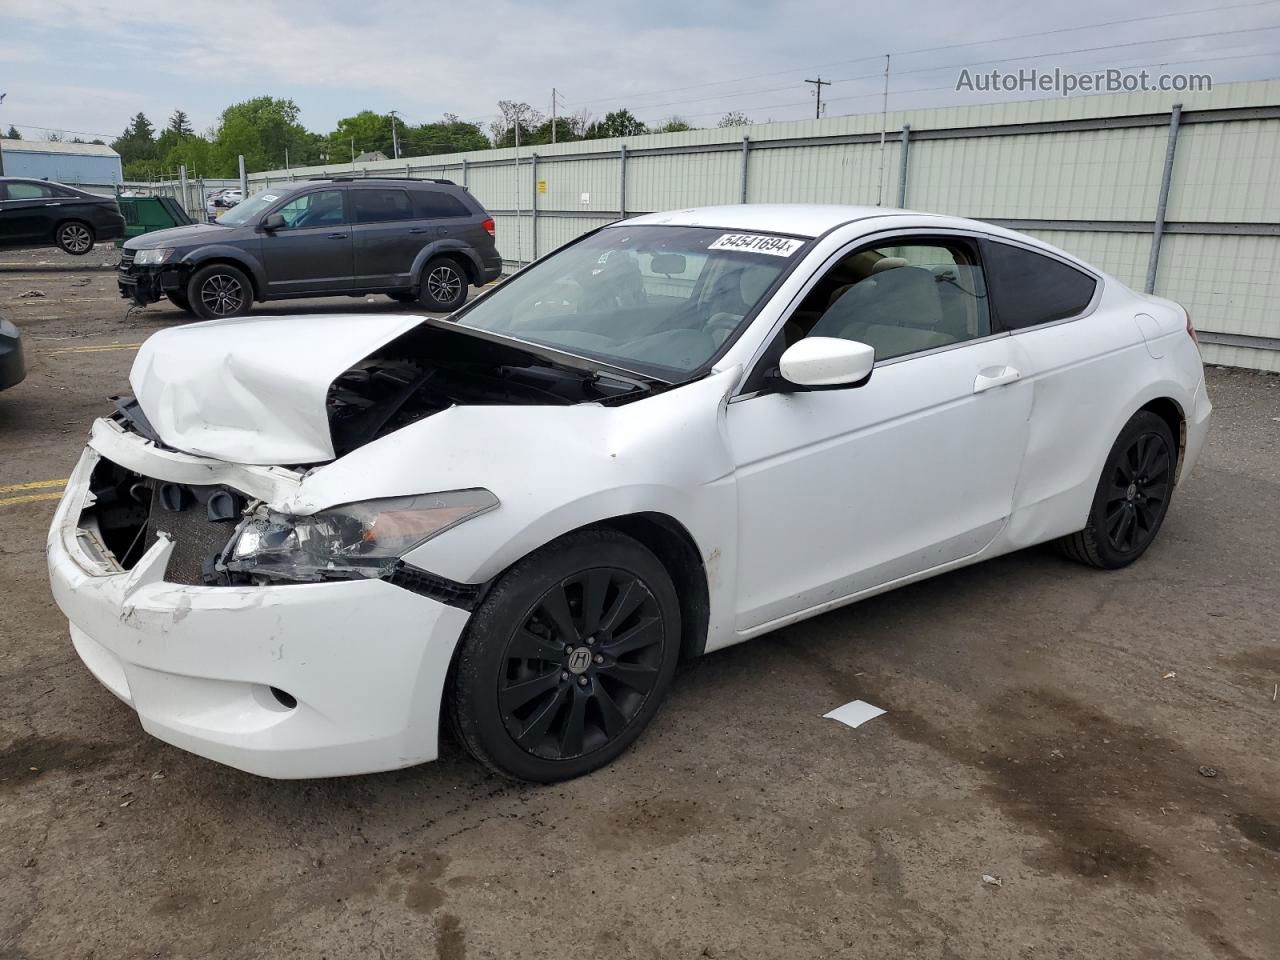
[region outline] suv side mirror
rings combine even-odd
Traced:
[[[779,361],[779,373],[784,380],[801,387],[812,388],[861,386],[871,375],[875,360],[875,347],[856,341],[821,336],[802,339],[786,349]]]
[[[278,212],[267,215],[263,220],[261,224],[263,230],[270,233],[288,226],[283,216]]]

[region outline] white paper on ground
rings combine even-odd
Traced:
[[[824,718],[832,718],[855,729],[864,723],[887,712],[882,709],[860,700],[856,700],[839,707],[823,715]]]

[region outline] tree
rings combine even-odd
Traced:
[[[674,115],[659,123],[661,124],[654,128],[654,132],[666,133],[691,131],[695,128],[681,117]]]
[[[190,124],[188,116],[185,112],[179,109],[175,111],[169,119],[168,125],[168,129],[180,136],[189,136],[193,135],[194,131]]]
[[[454,114],[445,114],[441,121],[414,126],[404,125],[401,135],[402,155],[417,156],[489,149],[490,141],[478,125],[462,121]]]
[[[276,169],[284,166],[286,150],[292,166],[308,163],[315,159],[316,138],[305,130],[299,122],[299,110],[294,100],[260,96],[231,106],[224,110],[216,124],[212,142],[211,160],[212,164],[211,175],[227,177],[236,175],[239,155],[244,155],[247,169],[256,170]]]
[[[22,136],[15,126],[10,125],[7,132],[3,137],[4,139],[21,140]]]
[[[490,124],[494,147],[507,147],[516,145],[517,125],[519,130],[519,143],[524,144],[532,142],[533,131],[543,123],[543,115],[527,103],[505,100],[499,100],[498,105],[502,119]]]
[[[341,119],[328,139],[336,145],[342,144],[350,148],[353,140],[355,154],[372,151],[379,151],[389,157],[393,156],[392,120],[389,115],[379,114],[370,110],[363,110],[353,116]],[[340,157],[345,153],[335,146],[334,152]]]
[[[750,125],[752,121],[745,114],[740,111],[732,111],[725,114],[720,120],[716,126],[723,128],[746,125]]]
[[[111,143],[111,147],[120,155],[126,179],[148,179],[157,172],[153,125],[143,113],[139,112],[132,119],[119,138]]]
[[[62,142],[63,140],[62,134],[56,131],[50,131],[47,135],[47,140],[50,142]]]
[[[584,139],[595,139],[634,136],[645,134],[648,128],[626,108],[608,112],[603,120],[590,125],[584,133]]]

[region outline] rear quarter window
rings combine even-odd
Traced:
[[[1014,330],[1027,328],[1079,315],[1086,309],[1093,298],[1097,283],[1095,278],[1059,260],[1008,244],[987,241],[983,250],[991,296],[999,322],[1005,329]]]
[[[467,217],[474,215],[461,200],[449,193],[442,191],[421,190],[413,192],[413,198],[416,217],[420,219],[453,218]]]

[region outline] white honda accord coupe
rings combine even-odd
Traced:
[[[53,521],[47,548],[53,591],[83,662],[162,741],[270,778],[318,777],[388,770],[434,759],[443,716],[475,758],[511,778],[548,782],[584,774],[619,756],[660,709],[680,657],[696,656],[910,582],[1045,541],[1060,541],[1069,557],[1104,569],[1125,566],[1148,549],[1205,439],[1211,409],[1193,328],[1183,307],[1138,292],[1060,250],[1015,232],[975,221],[873,207],[736,205],[641,216],[596,230],[546,256],[447,319],[372,315],[212,321],[159,332],[144,344],[131,371],[132,396],[96,424]]]

